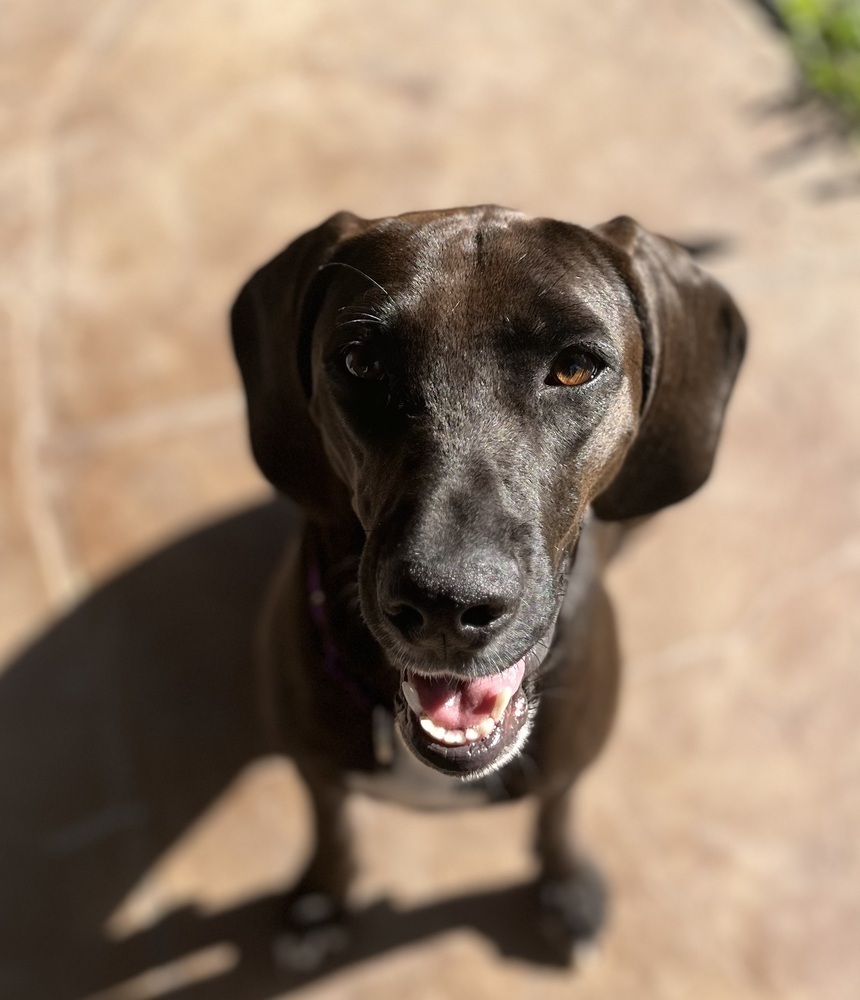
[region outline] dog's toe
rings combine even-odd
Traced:
[[[280,968],[296,973],[312,973],[345,949],[348,942],[346,929],[339,925],[330,925],[303,932],[288,931],[276,938],[273,948],[275,962]]]
[[[279,967],[294,973],[312,973],[346,948],[348,939],[343,910],[331,897],[321,893],[302,893],[289,899],[286,907],[287,927],[275,940],[273,947],[274,960]]]
[[[597,940],[606,918],[607,904],[607,895],[604,883],[598,872],[591,865],[581,864],[574,875],[560,879],[543,879],[539,885],[540,927],[545,940],[561,957],[578,965],[596,952]]]

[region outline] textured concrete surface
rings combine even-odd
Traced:
[[[804,118],[774,110],[793,84],[782,44],[741,0],[464,1],[459,3],[237,0],[6,0],[0,12],[0,205],[0,645],[9,662],[0,680],[0,997],[195,998],[453,996],[851,999],[860,981],[860,673],[860,337],[860,200],[837,196],[858,158],[835,145],[803,150]],[[614,888],[612,919],[599,952],[578,971],[549,966],[521,919],[530,874],[528,806],[427,818],[358,799],[352,805],[362,859],[355,947],[338,967],[299,981],[273,971],[268,950],[277,891],[291,880],[307,846],[304,799],[287,762],[257,758],[247,635],[288,518],[266,506],[140,561],[170,540],[267,496],[247,453],[237,376],[228,350],[224,312],[246,273],[299,232],[340,207],[367,215],[488,201],[589,224],[623,212],[680,239],[725,238],[727,250],[710,265],[736,294],[751,324],[752,345],[714,477],[702,494],[656,520],[618,562],[611,575],[628,660],[623,710],[611,747],[584,783],[577,824]],[[79,600],[86,603],[48,635],[47,624]]]

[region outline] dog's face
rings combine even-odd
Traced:
[[[415,225],[398,225],[359,236],[320,275],[327,289],[311,338],[311,410],[330,461],[348,487],[354,509],[367,535],[359,577],[362,614],[376,639],[403,674],[406,695],[399,716],[404,735],[421,757],[444,769],[474,775],[502,762],[526,739],[531,678],[544,654],[559,609],[567,560],[589,503],[610,480],[634,435],[641,402],[643,339],[630,296],[596,239],[582,230],[521,220],[464,221],[446,216]]]
[[[628,265],[617,238],[549,220],[533,220],[496,208],[408,216],[374,223],[351,221],[306,277],[293,309],[293,382],[281,391],[294,391],[299,381],[317,452],[345,492],[366,534],[359,572],[360,609],[371,632],[403,678],[397,719],[406,742],[423,761],[444,772],[470,777],[485,775],[508,760],[525,741],[538,699],[538,677],[563,597],[565,574],[587,509],[602,496],[611,516],[629,516],[623,499],[613,498],[611,489],[640,430],[661,349],[645,313],[647,292]],[[254,420],[254,397],[246,354],[243,365]],[[721,416],[727,388],[715,405]]]

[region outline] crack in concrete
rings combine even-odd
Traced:
[[[82,574],[69,533],[58,510],[59,482],[44,466],[52,431],[52,405],[43,360],[56,292],[59,267],[58,232],[58,178],[56,142],[60,118],[71,103],[90,67],[138,6],[138,0],[116,0],[95,17],[81,39],[59,64],[33,121],[27,175],[31,179],[24,197],[29,196],[34,231],[39,234],[27,266],[30,291],[18,323],[13,324],[11,340],[12,368],[18,418],[13,449],[12,469],[13,487],[18,494],[46,593],[55,604],[69,602],[81,593],[83,586]]]

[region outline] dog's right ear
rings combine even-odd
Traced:
[[[278,489],[302,505],[313,517],[324,518],[344,495],[344,488],[327,463],[318,429],[309,415],[306,391],[301,377],[302,353],[309,349],[308,339],[321,302],[309,302],[308,292],[315,276],[343,242],[362,231],[367,223],[350,213],[341,212],[294,241],[274,259],[257,271],[242,288],[231,310],[232,342],[245,387],[252,452],[265,477]]]

